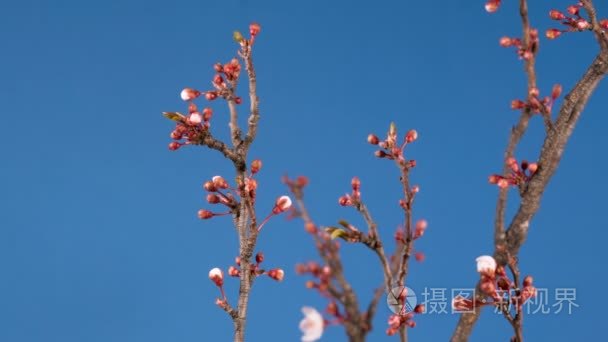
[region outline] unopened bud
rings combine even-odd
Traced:
[[[548,39],[555,39],[559,37],[562,33],[560,30],[553,28],[552,29],[548,29],[545,34]]]
[[[284,278],[284,271],[281,269],[272,269],[267,272],[267,274],[268,276],[273,279],[277,281],[282,281]]]
[[[562,86],[559,84],[555,84],[552,89],[552,91],[551,96],[554,101],[556,99],[561,95],[562,91]]]
[[[198,211],[198,217],[201,219],[209,219],[213,217],[214,215],[212,212],[207,210],[202,209]]]
[[[538,168],[538,164],[536,163],[531,163],[529,164],[527,169],[528,169],[530,173],[534,173],[536,172]]]
[[[207,195],[207,202],[211,204],[216,204],[220,202],[220,197],[217,195],[213,193],[211,193]]]
[[[367,139],[368,143],[372,144],[373,145],[378,145],[379,141],[379,139],[376,135],[372,134],[369,134]]]
[[[503,37],[499,40],[499,42],[500,46],[505,47],[509,47],[513,45],[513,40],[509,37],[505,37],[507,36]]]
[[[216,188],[225,189],[229,188],[229,184],[227,182],[223,177],[218,175],[219,176],[214,176],[212,179],[212,181]]]
[[[405,139],[407,143],[410,143],[416,140],[418,136],[418,134],[416,130],[409,130],[406,135],[406,139]]]
[[[189,119],[191,123],[195,124],[199,124],[201,123],[203,118],[201,114],[198,112],[194,112],[190,114]]]
[[[263,262],[264,260],[264,256],[262,252],[258,252],[255,257],[256,263],[258,263],[258,264]]]
[[[568,13],[572,15],[577,15],[579,12],[579,6],[573,5],[569,6],[567,8]]]
[[[197,90],[190,88],[185,88],[181,91],[180,95],[183,101],[191,101],[195,99],[202,94],[201,93],[201,92]]]
[[[511,101],[511,109],[515,110],[519,110],[525,108],[526,104],[526,103],[518,99]]]
[[[551,10],[549,13],[550,18],[554,20],[561,20],[565,19],[565,15],[561,12],[557,10]]]
[[[205,98],[210,101],[214,100],[216,99],[218,95],[217,92],[210,91],[205,93]]]
[[[215,283],[216,286],[221,287],[223,284],[223,273],[221,269],[217,268],[214,268],[209,271],[209,277],[212,282]]]
[[[539,95],[539,89],[537,87],[533,87],[529,89],[529,96],[532,97],[538,97]]]
[[[351,181],[351,185],[353,190],[356,191],[360,190],[361,183],[358,177],[354,176]]]
[[[344,195],[339,198],[339,204],[342,206],[348,206],[352,205],[352,202],[349,195]]]
[[[292,204],[292,202],[289,196],[281,196],[276,200],[275,205],[273,209],[273,213],[276,214],[282,213],[290,208]]]
[[[490,13],[494,13],[495,12],[499,9],[501,1],[499,0],[488,0],[485,5],[485,10]]]
[[[583,19],[579,19],[576,21],[576,25],[579,30],[585,30],[589,29],[591,25],[590,24],[587,20]]]
[[[251,170],[252,174],[255,174],[259,172],[262,166],[262,161],[258,159],[252,161],[251,166]]]
[[[206,181],[203,186],[206,191],[211,192],[216,192],[217,190],[217,188],[213,181]]]
[[[231,266],[228,268],[228,272],[229,276],[234,277],[239,277],[240,275],[240,270],[233,266]]]
[[[256,23],[253,23],[249,25],[250,35],[253,37],[259,34],[259,33],[261,29],[260,25]]]

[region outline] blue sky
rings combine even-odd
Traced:
[[[412,178],[421,188],[414,214],[429,221],[429,229],[417,247],[428,255],[425,263],[412,265],[409,285],[417,291],[435,288],[464,288],[475,285],[474,258],[492,251],[492,224],[497,189],[485,183],[488,175],[499,170],[508,132],[518,115],[509,109],[510,101],[525,94],[525,77],[513,51],[498,47],[501,35],[519,36],[520,29],[515,1],[509,1],[492,17],[483,11],[483,1],[382,2],[318,1],[26,1],[0,2],[0,101],[4,122],[0,127],[0,271],[0,341],[15,342],[46,341],[229,341],[232,327],[226,315],[213,304],[218,292],[206,277],[210,267],[228,267],[237,251],[235,235],[228,218],[198,221],[195,211],[206,206],[201,183],[218,173],[231,178],[230,166],[218,154],[199,148],[167,151],[172,124],[160,116],[161,111],[186,109],[178,94],[184,86],[205,88],[213,75],[212,63],[230,60],[237,49],[230,36],[234,29],[246,30],[250,21],[259,21],[263,29],[255,48],[262,116],[259,134],[250,157],[263,159],[257,210],[269,211],[275,198],[286,191],[279,178],[285,173],[310,177],[307,199],[312,215],[319,224],[332,224],[342,218],[361,224],[354,212],[337,206],[337,198],[348,190],[352,175],[362,179],[362,191],[387,240],[399,222],[397,174],[391,163],[375,159],[364,138],[372,131],[382,135],[393,120],[402,131],[416,127],[420,139],[407,152],[419,162]],[[576,288],[578,306],[571,314],[536,314],[525,317],[525,334],[529,340],[596,340],[605,307],[598,297],[607,279],[604,273],[606,223],[602,216],[608,186],[604,179],[608,162],[601,156],[608,145],[604,129],[607,85],[601,84],[582,117],[558,171],[550,185],[521,254],[521,271],[534,275],[537,286],[549,289],[549,304],[554,303],[554,288]],[[264,228],[259,243],[268,267],[284,267],[287,279],[280,284],[263,277],[254,286],[247,329],[249,341],[298,340],[301,305],[325,306],[319,295],[304,288],[305,279],[294,273],[294,264],[316,258],[315,250],[300,222],[277,218]],[[542,94],[559,82],[568,91],[598,51],[591,34],[575,34],[548,43],[543,37],[537,67]],[[347,275],[365,303],[382,278],[375,256],[362,246],[343,247]],[[458,316],[450,314],[419,316],[418,326],[409,333],[414,341],[441,341],[449,338]],[[489,311],[483,315],[471,341],[505,340],[512,334],[505,320]],[[542,138],[542,121],[535,119],[516,156],[534,161]],[[547,16],[550,5],[531,3],[532,23],[543,31],[552,24]],[[381,305],[370,340],[384,340],[388,309]],[[215,132],[226,131],[226,109],[216,102]],[[323,341],[344,341],[341,327],[327,330]],[[227,290],[234,303],[237,281],[227,280]],[[598,11],[608,18],[608,5],[597,0]],[[570,1],[553,1],[555,8],[565,8]]]

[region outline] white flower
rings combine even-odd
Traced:
[[[322,316],[318,311],[311,307],[302,307],[302,313],[306,316],[300,321],[299,327],[303,334],[301,341],[304,342],[312,342],[318,340],[322,335],[324,327],[324,320]]]
[[[484,255],[477,258],[476,257],[477,267],[477,272],[487,275],[492,276],[494,275],[497,265],[495,259],[491,256]]]

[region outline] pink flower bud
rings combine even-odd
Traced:
[[[212,282],[215,283],[216,286],[220,287],[223,285],[223,281],[224,277],[222,270],[218,268],[214,268],[209,271],[209,277]]]
[[[229,185],[223,177],[219,176],[214,176],[212,179],[212,181],[216,188],[225,189],[229,188]]]
[[[191,123],[196,124],[200,124],[202,121],[202,115],[198,112],[194,112],[190,114],[189,119]]]
[[[608,30],[608,19],[604,19],[599,22],[599,23],[602,28],[606,30]]]
[[[205,98],[209,101],[215,100],[216,99],[218,95],[217,92],[210,91],[205,93]]]
[[[537,87],[533,87],[529,89],[529,96],[532,97],[538,97],[539,95],[539,89]]]
[[[264,260],[264,256],[262,252],[258,252],[255,257],[256,263],[258,263],[258,264],[263,262]]]
[[[213,181],[208,181],[204,183],[203,187],[206,191],[211,192],[216,192],[217,190],[217,188]]]
[[[412,320],[408,320],[407,322],[406,320],[406,325],[407,323],[408,327],[412,328],[416,327],[416,322]]]
[[[310,222],[309,222],[305,224],[305,231],[311,234],[315,234],[317,233],[317,229],[314,223]]]
[[[379,139],[376,135],[372,134],[369,134],[367,139],[368,143],[372,144],[373,145],[378,145],[379,141]]]
[[[498,187],[503,189],[508,187],[509,185],[509,181],[504,178],[500,178],[502,179],[499,179],[497,183],[496,183]]]
[[[338,308],[337,304],[333,301],[331,301],[327,306],[326,311],[329,315],[336,316],[338,313]]]
[[[223,83],[224,85],[224,80],[221,75],[217,74],[216,74],[213,79],[213,83],[218,86],[222,86]]]
[[[380,150],[379,150],[374,153],[376,157],[381,158],[382,158],[386,157],[386,153],[384,151]]]
[[[277,281],[282,281],[284,278],[284,271],[281,269],[272,269],[267,272],[267,274],[268,276],[273,279]]]
[[[357,178],[356,176],[352,178],[351,183],[352,189],[355,191],[359,191],[360,189],[361,183],[358,177]]]
[[[416,130],[409,130],[406,135],[406,139],[405,139],[407,143],[410,143],[416,140],[418,136],[418,134]]]
[[[502,47],[509,47],[513,45],[513,42],[511,38],[506,36],[501,38],[500,37],[499,44]]]
[[[425,305],[423,304],[417,304],[414,309],[414,312],[418,314],[421,314],[425,312]]]
[[[536,163],[531,163],[529,164],[527,169],[528,169],[531,174],[532,172],[532,174],[536,172],[538,168],[538,164]]]
[[[579,19],[576,21],[576,25],[579,30],[586,30],[590,28],[590,23],[584,19]]]
[[[240,275],[240,270],[233,266],[231,266],[228,268],[228,272],[229,276],[234,277],[239,277]]]
[[[241,264],[241,260],[240,256],[236,256],[235,258],[235,262],[239,267]]]
[[[572,6],[568,6],[567,9],[568,13],[572,15],[577,15],[579,12],[579,8],[581,7],[574,5],[570,5]]]
[[[523,285],[524,287],[529,286],[531,286],[533,283],[533,277],[528,275],[528,276],[525,277],[523,281]]]
[[[292,202],[289,196],[281,196],[276,200],[275,205],[273,209],[273,214],[278,214],[284,212],[290,208],[292,204]]]
[[[348,206],[352,205],[352,202],[349,195],[344,195],[339,198],[339,204],[342,206]]]
[[[548,29],[545,34],[548,39],[555,39],[561,35],[563,33],[559,30],[554,28],[550,29]]]
[[[201,219],[209,219],[213,217],[214,215],[212,212],[207,210],[202,209],[198,211],[198,217]]]
[[[494,174],[489,176],[488,180],[490,184],[497,184],[503,177],[499,175]]]
[[[562,86],[559,84],[555,84],[552,89],[552,91],[551,96],[554,101],[556,99],[561,95],[562,91]]]
[[[416,252],[414,256],[415,256],[416,261],[421,262],[423,262],[425,259],[425,254],[421,252]]]
[[[511,102],[511,109],[515,110],[519,110],[525,108],[526,104],[526,103],[520,100],[516,99]]]
[[[208,203],[212,204],[216,204],[220,202],[220,197],[217,195],[213,193],[209,193],[206,198]]]
[[[296,180],[297,186],[300,187],[305,187],[308,183],[309,182],[307,177],[303,176],[298,176]]]
[[[214,64],[214,70],[218,73],[222,73],[223,71],[223,67],[221,63],[218,63]]]
[[[497,11],[500,5],[501,1],[499,0],[488,0],[485,5],[485,10],[490,13],[493,13]]]
[[[253,37],[259,34],[259,33],[261,29],[260,25],[256,23],[253,23],[249,25],[250,35]]]
[[[418,193],[420,191],[420,187],[417,185],[416,185],[411,188],[411,192],[414,194]]]
[[[174,142],[176,141],[169,143],[169,150],[174,151],[180,148],[181,146],[182,145],[178,142]]]
[[[210,108],[204,108],[203,111],[203,120],[205,121],[209,121],[211,119],[212,115],[212,109]]]
[[[185,88],[181,91],[180,95],[183,101],[191,101],[195,99],[202,94],[201,93],[201,92],[197,90],[190,88]]]
[[[252,161],[251,166],[251,170],[252,174],[255,174],[259,172],[262,166],[262,161],[258,159]]]
[[[561,12],[557,10],[551,10],[549,13],[550,18],[554,20],[561,20],[565,19],[565,15]]]

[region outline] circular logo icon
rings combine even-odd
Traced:
[[[411,288],[402,286],[398,286],[392,288],[390,293],[387,296],[387,304],[389,308],[393,313],[398,314],[402,314],[407,313],[413,311],[417,304],[417,298],[415,292]]]

